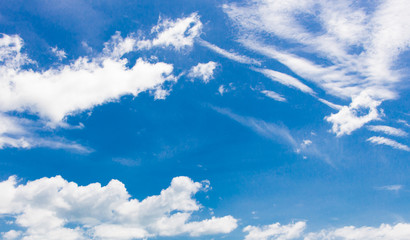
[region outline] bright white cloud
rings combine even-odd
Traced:
[[[213,77],[214,71],[218,65],[218,63],[211,61],[207,63],[198,63],[198,65],[192,67],[189,72],[188,75],[188,77],[194,78],[198,78],[202,79],[204,83],[208,83]]]
[[[375,144],[382,145],[386,145],[396,149],[407,151],[410,151],[410,147],[409,147],[406,145],[397,142],[397,141],[387,138],[378,136],[374,136],[367,139],[367,141],[368,141]]]
[[[355,130],[361,127],[367,123],[373,120],[379,119],[383,112],[377,108],[382,102],[373,99],[370,92],[363,91],[360,95],[354,98],[349,106],[343,106],[338,113],[332,114],[326,118],[327,121],[333,124],[332,130],[337,136],[341,136],[345,134],[350,134]]]
[[[56,56],[60,61],[68,57],[67,56],[67,55],[65,51],[57,48],[58,47],[52,47],[51,50]]]
[[[321,98],[318,98],[318,100],[331,108],[335,109],[336,110],[341,110],[343,106],[336,104],[333,103]]]
[[[152,40],[141,40],[136,43],[139,49],[149,49],[155,47],[167,47],[172,46],[178,50],[182,48],[187,46],[192,47],[195,39],[202,33],[202,24],[199,15],[196,13],[194,13],[189,16],[185,18],[179,18],[174,21],[169,19],[160,19],[158,25],[152,29],[152,33],[156,33],[156,37]]]
[[[249,233],[245,236],[245,240],[289,240],[299,238],[305,229],[306,225],[306,222],[300,221],[298,222],[286,225],[282,225],[279,223],[275,223],[270,225],[266,225],[261,227],[251,226],[247,226],[242,230]]]
[[[306,92],[304,93],[314,94],[314,91],[306,85],[297,79],[293,77],[283,73],[268,69],[251,68],[253,69],[253,70],[261,73],[272,80],[280,83],[284,85],[298,89],[301,91]]]
[[[368,126],[368,129],[375,132],[381,132],[389,135],[403,137],[403,136],[407,136],[407,133],[404,131],[400,129],[394,128],[389,126],[379,125],[374,125],[372,126]]]
[[[132,67],[127,67],[128,63],[126,59],[120,58],[125,54],[134,50],[135,40],[131,37],[124,38],[117,32],[105,46],[103,53],[94,58],[81,57],[69,64],[42,71],[38,71],[23,65],[33,62],[22,52],[23,40],[18,36],[3,35],[0,39],[0,114],[0,120],[3,124],[0,130],[0,148],[5,146],[26,148],[37,146],[44,146],[56,148],[74,149],[84,151],[84,147],[75,144],[65,143],[61,141],[54,142],[49,140],[28,139],[24,137],[27,133],[22,124],[18,123],[17,118],[7,118],[7,114],[13,112],[27,112],[38,116],[50,126],[64,126],[66,117],[108,102],[115,101],[125,95],[132,95],[136,96],[141,92],[149,90],[154,92],[155,98],[162,99],[168,94],[167,90],[162,89],[162,84],[168,81],[177,81],[172,74],[173,66],[162,62],[150,63],[139,58]]]
[[[245,64],[254,65],[261,65],[261,62],[257,60],[253,59],[243,55],[240,55],[236,53],[225,50],[215,45],[201,39],[199,39],[198,42],[203,46],[219,54],[224,57],[237,62]]]
[[[263,90],[260,92],[264,94],[264,95],[277,101],[285,102],[287,101],[286,98],[285,98],[279,94],[273,91],[267,90]]]
[[[288,67],[295,73],[305,79],[313,82],[331,94],[345,99],[349,98],[354,100],[364,92],[372,92],[371,98],[375,101],[382,101],[398,98],[396,91],[398,83],[403,79],[400,71],[395,65],[400,54],[409,49],[410,45],[410,17],[407,13],[410,11],[410,2],[403,0],[383,0],[373,9],[367,9],[360,7],[353,1],[338,1],[328,0],[314,1],[310,0],[296,1],[289,1],[285,4],[278,0],[253,0],[242,3],[234,3],[222,6],[224,10],[238,27],[240,36],[238,40],[245,47],[277,60]],[[273,47],[265,36],[275,36],[292,47],[285,51],[280,44]],[[347,131],[334,131],[339,135],[348,134],[365,124],[357,124],[356,118],[349,118],[356,122],[348,125],[358,127]],[[320,59],[326,59],[326,64],[313,58],[306,59],[306,53],[314,55]],[[373,108],[374,102],[370,105],[362,107]],[[344,107],[340,111],[347,111]]]
[[[331,230],[323,230],[317,233],[310,233],[306,235],[304,239],[307,240],[364,240],[405,240],[409,239],[410,233],[410,224],[406,223],[399,223],[395,225],[383,224],[379,228],[373,227],[360,227],[348,226]]]
[[[192,213],[202,208],[193,197],[198,191],[205,190],[210,186],[206,180],[202,183],[194,182],[186,177],[177,177],[173,179],[170,186],[158,195],[148,197],[141,201],[131,198],[123,184],[116,180],[110,181],[107,186],[101,186],[98,182],[85,186],[79,186],[75,183],[66,181],[61,176],[51,178],[44,178],[22,184],[17,183],[16,177],[11,177],[7,180],[0,183],[0,211],[0,215],[14,218],[13,224],[9,225],[10,231],[2,233],[3,238],[8,239],[20,238],[25,239],[77,239],[119,239],[123,240],[130,239],[145,239],[160,236],[172,236],[183,235],[197,236],[226,233],[233,231],[237,226],[237,220],[231,216],[219,217],[214,217],[200,221],[190,221]],[[18,227],[19,231],[12,228]]]

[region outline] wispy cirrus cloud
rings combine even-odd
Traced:
[[[406,1],[382,1],[373,9],[367,9],[353,1],[334,1],[330,0],[316,1],[307,0],[301,1],[289,1],[284,5],[280,1],[256,0],[243,3],[233,3],[224,5],[223,9],[239,30],[238,41],[245,47],[277,60],[288,67],[294,73],[324,89],[328,93],[344,99],[350,99],[354,102],[358,102],[358,98],[362,98],[365,92],[370,100],[361,106],[369,111],[363,124],[356,123],[363,120],[354,108],[340,109],[345,112],[349,111],[348,115],[354,123],[342,120],[346,113],[333,115],[328,121],[333,124],[332,130],[339,136],[350,133],[365,124],[382,116],[381,110],[374,111],[374,107],[384,101],[398,98],[397,85],[403,78],[403,72],[396,68],[396,63],[399,58],[400,54],[408,50],[410,45],[410,35],[408,30],[410,19],[407,13],[410,9],[410,4]],[[276,45],[272,44],[271,37],[282,40]],[[306,58],[312,54],[313,58]],[[325,63],[319,59],[325,59]]]
[[[369,138],[366,140],[374,144],[380,145],[384,145],[389,146],[393,148],[401,150],[410,152],[410,147],[409,147],[394,140],[387,138],[378,136],[374,136]]]
[[[374,132],[381,132],[389,135],[401,137],[407,136],[408,134],[404,131],[400,129],[388,126],[380,125],[371,125],[373,126],[368,126],[368,129]]]

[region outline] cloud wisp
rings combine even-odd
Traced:
[[[388,0],[382,1],[373,9],[368,9],[361,7],[354,1],[334,1],[330,0],[316,1],[307,0],[301,1],[288,1],[286,5],[277,0],[256,0],[243,3],[233,3],[224,5],[223,9],[239,30],[238,40],[244,47],[279,61],[300,77],[310,81],[322,88],[328,93],[344,99],[351,99],[353,103],[359,101],[365,93],[369,99],[361,106],[368,109],[378,109],[365,119],[358,119],[355,109],[349,108],[339,110],[345,112],[326,119],[333,124],[332,131],[339,136],[349,134],[369,122],[382,116],[378,108],[381,102],[398,98],[397,89],[398,84],[403,78],[403,71],[397,69],[396,64],[401,53],[409,50],[410,44],[409,24],[410,20],[407,13],[410,9],[409,1],[398,1]],[[270,37],[280,39],[282,43],[271,45]],[[342,120],[346,115],[350,116],[348,120]],[[313,55],[313,58],[307,58],[306,55]]]

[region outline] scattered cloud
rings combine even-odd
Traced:
[[[52,47],[51,50],[60,61],[61,61],[66,58],[67,58],[67,55],[65,51],[61,49],[59,49],[56,47]]]
[[[1,233],[3,238],[44,239],[141,239],[154,238],[158,236],[174,236],[183,235],[198,236],[227,233],[233,231],[237,226],[237,220],[231,216],[218,217],[197,221],[190,221],[191,215],[202,208],[193,197],[198,191],[203,191],[209,189],[209,182],[194,182],[187,177],[177,177],[173,179],[170,186],[166,189],[162,190],[160,194],[148,197],[143,200],[131,199],[124,185],[119,180],[111,180],[107,186],[101,186],[98,182],[85,186],[79,186],[75,183],[66,181],[61,176],[49,178],[44,178],[22,184],[18,184],[16,177],[11,177],[7,180],[0,183],[0,191],[5,194],[0,195],[0,215],[10,217],[14,220],[8,225],[9,231]]]
[[[199,16],[197,13],[193,13],[189,16],[184,18],[179,18],[174,21],[169,19],[162,19],[160,18],[157,26],[153,27],[151,32],[156,34],[156,38],[152,40],[141,40],[136,43],[139,49],[150,49],[154,47],[169,47],[171,46],[178,50],[187,46],[192,47],[196,38],[199,37],[202,32],[202,24]]]
[[[280,223],[276,223],[259,227],[253,226],[248,226],[243,229],[244,232],[248,232],[244,239],[247,240],[274,240],[272,239],[281,240],[288,240],[295,239],[299,238],[305,229],[306,225],[306,222],[300,221],[299,222],[293,223],[286,225],[281,225]]]
[[[371,125],[373,126],[368,126],[368,129],[374,132],[380,132],[384,133],[388,135],[402,137],[407,136],[407,133],[404,131],[403,130],[388,126],[380,125]]]
[[[263,90],[260,92],[264,94],[264,95],[277,101],[284,102],[288,101],[285,99],[287,98],[285,98],[279,94],[273,91],[267,90]]]
[[[218,65],[218,63],[211,61],[207,63],[198,63],[198,65],[192,67],[190,70],[188,74],[188,77],[194,78],[198,78],[202,79],[204,83],[208,83],[213,77],[214,71]]]
[[[366,140],[372,143],[380,145],[386,145],[396,149],[407,151],[410,151],[410,148],[406,145],[397,142],[397,141],[387,138],[378,136],[374,136],[369,138]]]

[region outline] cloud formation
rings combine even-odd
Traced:
[[[410,152],[410,147],[409,147],[394,140],[387,138],[378,136],[374,136],[369,138],[366,140],[374,144],[381,145],[386,145],[391,147],[397,149]]]
[[[243,229],[244,232],[248,232],[244,239],[247,240],[289,240],[299,238],[305,229],[306,225],[306,222],[301,221],[286,225],[281,225],[280,223],[276,223],[269,225],[259,227],[253,226],[248,226]]]
[[[202,33],[202,24],[199,16],[197,13],[193,13],[189,16],[184,18],[179,18],[175,20],[165,19],[160,19],[157,26],[153,27],[151,32],[156,34],[156,38],[149,40],[141,40],[136,43],[139,49],[150,49],[154,47],[168,47],[172,46],[177,50],[188,46],[192,47],[196,38]]]
[[[192,197],[199,191],[203,191],[209,189],[209,182],[205,181],[201,183],[193,181],[187,177],[177,177],[173,179],[170,186],[158,195],[151,196],[141,201],[131,198],[123,184],[117,180],[112,180],[105,186],[95,183],[85,186],[79,186],[75,183],[66,181],[61,176],[49,178],[44,178],[22,184],[18,184],[16,177],[11,177],[7,180],[0,183],[0,212],[1,217],[7,216],[13,218],[9,231],[2,233],[2,237],[8,239],[92,239],[145,239],[160,236],[173,236],[182,235],[197,236],[226,233],[233,231],[237,226],[237,220],[231,216],[215,217],[199,221],[190,221],[191,215],[202,207]]]
[[[245,47],[276,60],[287,66],[294,73],[324,89],[328,93],[343,99],[352,99],[353,103],[365,92],[369,100],[364,103],[363,107],[380,111],[378,108],[381,102],[398,98],[397,89],[398,84],[403,78],[403,72],[397,68],[396,63],[401,53],[408,51],[410,44],[410,34],[408,30],[410,26],[410,18],[407,13],[410,9],[410,2],[403,0],[383,0],[373,9],[368,9],[358,5],[356,1],[338,1],[328,0],[314,1],[310,0],[296,1],[287,1],[287,5],[277,0],[253,0],[242,3],[233,3],[224,5],[223,9],[239,30],[238,41]],[[342,108],[343,113],[326,119],[333,124],[332,130],[339,136],[348,134],[378,117],[372,116],[359,120],[354,116],[355,109],[349,108]],[[271,38],[280,39],[276,45],[272,45]],[[343,114],[350,116],[348,120],[344,121],[340,118]],[[307,59],[307,55],[315,56]]]
[[[26,131],[16,118],[7,115],[14,112],[25,113],[39,116],[42,121],[46,122],[49,127],[64,126],[67,117],[105,103],[115,101],[126,95],[136,96],[141,92],[149,90],[158,92],[155,96],[167,96],[161,86],[168,81],[172,82],[177,80],[172,74],[173,66],[162,62],[150,63],[140,58],[129,68],[127,60],[122,58],[123,55],[134,50],[135,40],[131,37],[122,38],[118,31],[106,45],[103,52],[95,58],[81,57],[66,65],[61,65],[41,71],[33,68],[29,64],[35,62],[22,52],[23,40],[17,35],[3,35],[0,39],[0,105],[1,121],[5,123],[0,131],[0,147],[31,147],[36,146],[22,136]],[[51,144],[49,140],[38,145],[47,146]]]
[[[218,63],[211,61],[207,63],[199,63],[191,68],[188,74],[188,77],[202,79],[204,83],[208,83],[213,77],[214,71],[218,65]]]

